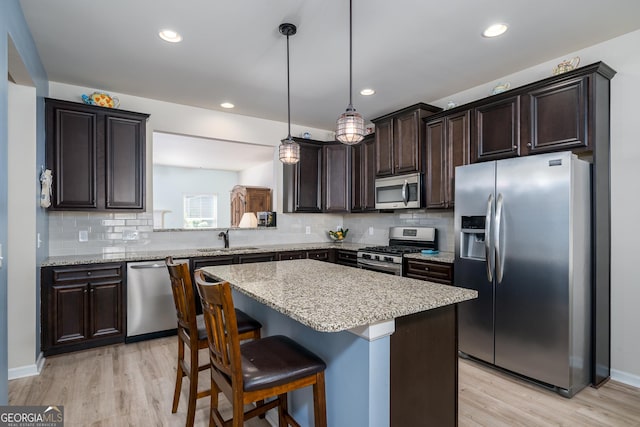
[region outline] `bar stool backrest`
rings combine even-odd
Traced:
[[[207,332],[212,369],[212,376],[218,386],[222,389],[226,383],[230,390],[233,386],[242,390],[243,386],[239,336],[235,312],[230,285],[226,281],[216,283],[206,282],[201,271],[195,271],[195,278],[199,294],[202,300],[203,312]]]

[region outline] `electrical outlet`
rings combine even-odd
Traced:
[[[305,234],[309,235],[310,233],[311,235],[311,228],[310,226],[306,226],[305,229]]]
[[[139,239],[139,235],[137,230],[124,229],[123,231],[123,235],[122,239],[128,241],[138,240]]]
[[[79,242],[87,242],[88,240],[88,231],[86,230],[80,230],[79,233]]]
[[[370,226],[368,229],[369,236],[370,234],[371,236],[374,235],[374,227]]]

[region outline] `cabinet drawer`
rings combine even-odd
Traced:
[[[122,277],[122,264],[97,264],[94,266],[89,266],[85,265],[81,267],[66,267],[52,268],[53,280],[56,283],[64,282],[83,281],[107,278],[118,278]]]
[[[286,252],[282,252],[278,253],[278,260],[289,260],[302,259],[306,259],[308,254],[304,251],[288,251]]]
[[[348,250],[337,250],[336,255],[336,263],[344,265],[353,266],[357,266],[357,252]]]
[[[246,254],[238,255],[238,263],[248,263],[267,262],[276,260],[276,253],[257,253],[253,254]]]
[[[307,254],[308,258],[311,259],[322,261],[326,261],[331,262],[331,251],[328,249],[324,249],[322,250],[316,250],[308,251]]]
[[[410,259],[406,261],[407,263],[406,276],[408,277],[430,281],[445,284],[452,284],[453,280],[453,266],[450,264],[428,261]]]

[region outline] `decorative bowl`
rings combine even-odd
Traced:
[[[552,71],[553,75],[558,75],[570,71],[574,69],[579,65],[580,61],[580,57],[576,56],[569,60],[565,60],[559,63]]]
[[[82,94],[81,98],[86,104],[93,105],[110,108],[117,108],[120,102],[118,98],[114,96],[110,96],[109,94],[101,92],[95,92],[89,95]]]
[[[329,236],[333,241],[338,242],[343,242],[346,237],[349,230],[347,229],[338,228],[335,232],[330,230],[328,232]]]
[[[510,82],[501,82],[493,88],[491,94],[493,95],[501,93],[509,89],[510,87]]]

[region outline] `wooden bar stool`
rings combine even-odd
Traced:
[[[211,400],[210,425],[241,427],[246,420],[265,413],[268,410],[278,406],[279,426],[300,426],[287,411],[287,392],[308,386],[313,386],[314,410],[314,427],[327,427],[324,373],[326,366],[323,360],[291,339],[282,335],[268,337],[240,344],[239,333],[235,319],[235,312],[229,282],[207,283],[202,272],[198,269],[194,275],[197,288],[202,300],[203,310],[208,338],[211,367]],[[225,421],[218,410],[218,394],[220,390],[233,405],[233,419]],[[244,413],[244,405],[257,402],[256,407]],[[276,398],[265,403],[261,401],[268,398]]]
[[[194,425],[196,398],[206,397],[212,393],[210,389],[198,392],[198,373],[209,368],[210,364],[200,365],[198,359],[198,350],[207,348],[207,335],[203,315],[196,315],[196,301],[193,287],[187,263],[174,263],[172,257],[167,257],[165,261],[168,268],[177,317],[178,355],[175,389],[173,400],[172,413],[177,412],[181,390],[183,377],[187,376],[190,382],[186,426],[190,427]],[[260,330],[262,326],[257,320],[238,310],[236,313],[237,325],[241,340],[248,339],[260,339]],[[185,345],[190,349],[190,362],[187,366],[185,360],[184,349]]]

